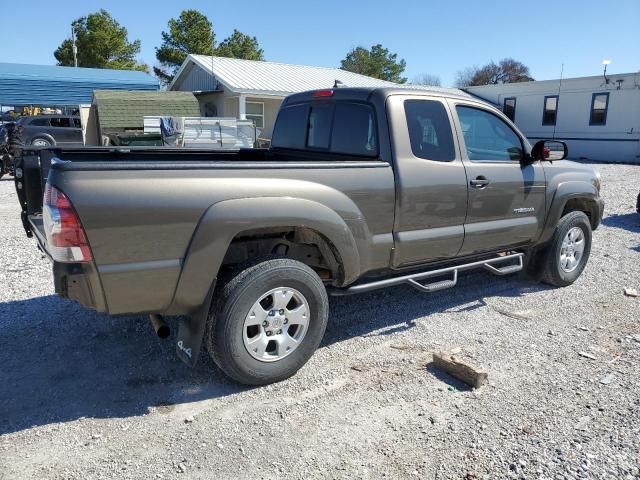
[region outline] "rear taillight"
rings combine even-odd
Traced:
[[[47,249],[54,260],[60,262],[90,262],[93,258],[83,229],[78,216],[67,196],[47,182],[45,192],[45,199],[43,211],[44,224],[47,241]]]

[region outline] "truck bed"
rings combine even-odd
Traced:
[[[358,264],[350,269],[358,272],[387,267],[393,240],[395,189],[391,164],[380,160],[344,157],[329,161],[313,152],[287,153],[253,149],[225,152],[170,149],[58,148],[45,150],[26,150],[20,162],[23,174],[16,179],[19,199],[23,209],[23,222],[28,235],[35,236],[46,252],[41,218],[44,185],[47,180],[69,197],[80,218],[92,251],[95,267],[95,273],[81,272],[96,285],[90,307],[116,314],[145,313],[150,312],[184,314],[196,307],[210,286],[197,277],[204,274],[209,257],[199,250],[218,248],[236,236],[231,231],[264,226],[275,218],[289,218],[279,225],[314,226],[311,210],[288,204],[287,197],[306,202],[343,224],[337,237],[354,237],[361,255],[354,254],[345,263]],[[241,202],[243,206],[235,210],[231,219],[221,210],[201,249],[194,235],[206,228],[206,217],[219,207],[235,208]],[[179,286],[190,267],[188,262],[195,262],[200,273],[190,278],[184,292]],[[217,271],[216,258],[208,273]]]

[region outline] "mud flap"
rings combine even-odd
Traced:
[[[206,298],[199,310],[193,314],[180,320],[177,337],[176,352],[179,358],[185,363],[191,367],[195,366],[199,358],[204,336],[211,303],[216,282],[214,281],[210,288]]]

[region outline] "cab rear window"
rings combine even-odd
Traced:
[[[359,103],[341,102],[315,102],[310,104],[286,106],[280,110],[273,133],[272,146],[278,148],[304,149],[356,156],[374,157],[378,155],[376,128],[374,112],[371,106]]]
[[[277,118],[272,136],[272,143],[273,147],[289,148],[294,149],[303,149],[305,146],[307,127],[308,105],[295,105],[280,109]]]

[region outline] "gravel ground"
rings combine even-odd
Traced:
[[[600,165],[607,210],[603,226],[595,232],[591,261],[582,277],[570,288],[553,289],[515,277],[497,278],[480,272],[461,275],[460,287],[427,296],[405,286],[355,297],[331,299],[331,319],[324,343],[308,364],[291,380],[263,388],[244,388],[227,380],[205,356],[194,371],[187,368],[175,356],[172,343],[157,340],[145,318],[108,318],[54,296],[50,266],[22,231],[12,181],[0,180],[0,347],[0,479],[199,478],[415,478],[460,479],[529,478],[552,479],[594,478],[623,479],[640,477],[640,299],[623,296],[623,287],[640,288],[640,216],[633,211],[640,184],[640,166]],[[464,358],[488,370],[490,383],[474,391],[427,366],[432,351],[460,347]]]

